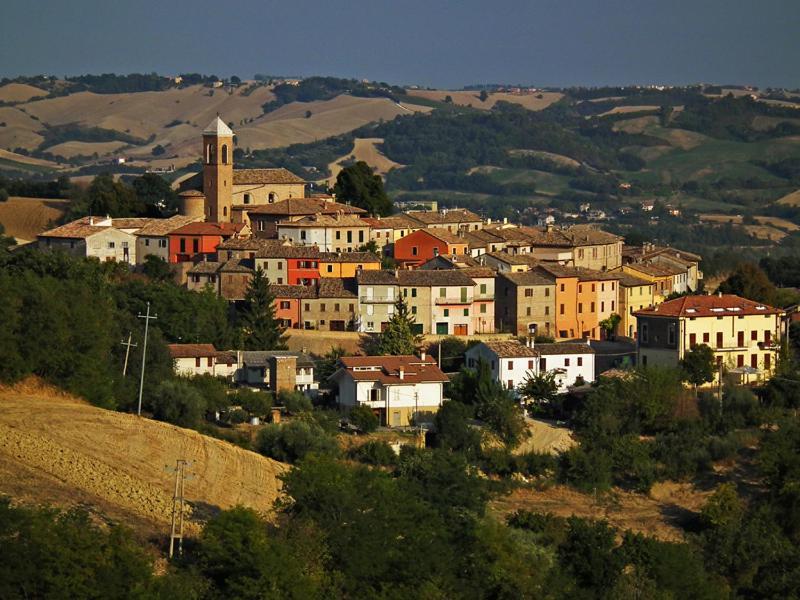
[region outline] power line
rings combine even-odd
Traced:
[[[130,351],[131,347],[137,347],[137,344],[132,344],[131,342],[132,336],[132,332],[129,332],[129,334],[127,342],[123,341],[120,344],[126,346],[126,351],[125,358],[122,375],[125,377],[127,370],[128,363]]]

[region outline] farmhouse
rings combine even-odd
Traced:
[[[385,426],[402,427],[431,421],[443,402],[443,385],[450,380],[437,366],[435,360],[424,355],[420,356],[389,356],[345,357],[339,358],[339,368],[329,379],[338,385],[338,405],[346,410],[359,406],[369,406]]]
[[[101,218],[89,216],[81,218],[66,224],[44,232],[38,236],[38,248],[42,250],[58,250],[77,256],[98,258],[101,262],[112,261],[136,264],[136,239],[134,233],[155,219],[112,219],[111,217]]]
[[[211,344],[169,344],[168,348],[174,363],[174,369],[177,375],[195,376],[207,374],[212,376],[227,377],[233,377],[239,367],[236,352],[225,352],[219,351]]]

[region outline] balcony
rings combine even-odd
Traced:
[[[467,305],[472,304],[473,300],[470,298],[465,297],[451,298],[447,298],[437,297],[435,300],[435,304],[440,305]]]
[[[474,301],[478,302],[479,301],[492,301],[496,300],[494,294],[476,294],[474,297]]]
[[[394,304],[397,299],[393,296],[363,296],[359,298],[360,303],[365,304]]]

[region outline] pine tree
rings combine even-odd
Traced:
[[[415,354],[421,342],[420,336],[414,333],[415,318],[410,313],[404,299],[401,295],[395,303],[395,311],[382,334],[376,350],[378,355],[411,355]]]
[[[264,274],[263,270],[259,268],[249,282],[240,315],[240,330],[245,350],[286,350],[286,338],[283,334],[285,330],[278,322],[275,315],[274,298],[268,281]]]

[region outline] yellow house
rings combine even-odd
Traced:
[[[653,291],[656,284],[620,271],[619,276],[619,294],[618,298],[620,321],[618,328],[618,334],[631,338],[637,338],[637,320],[633,313],[654,305],[654,296]]]
[[[424,228],[423,224],[403,214],[400,214],[381,218],[381,227],[390,227],[392,231],[391,236],[391,243],[395,242],[411,233]]]
[[[771,378],[775,370],[781,339],[785,332],[785,311],[734,295],[719,294],[708,296],[685,296],[633,313],[638,322],[638,363],[643,366],[655,365],[676,366],[690,349],[701,344],[711,347],[718,367],[715,383],[720,372],[728,372],[736,375],[743,384]]]
[[[381,270],[381,261],[378,256],[370,252],[347,252],[345,253],[321,253],[319,261],[320,276],[323,278],[354,278],[359,271]]]
[[[663,302],[665,298],[671,294],[673,290],[673,272],[661,266],[640,263],[625,264],[621,268],[623,272],[653,284],[653,303],[657,304]]]

